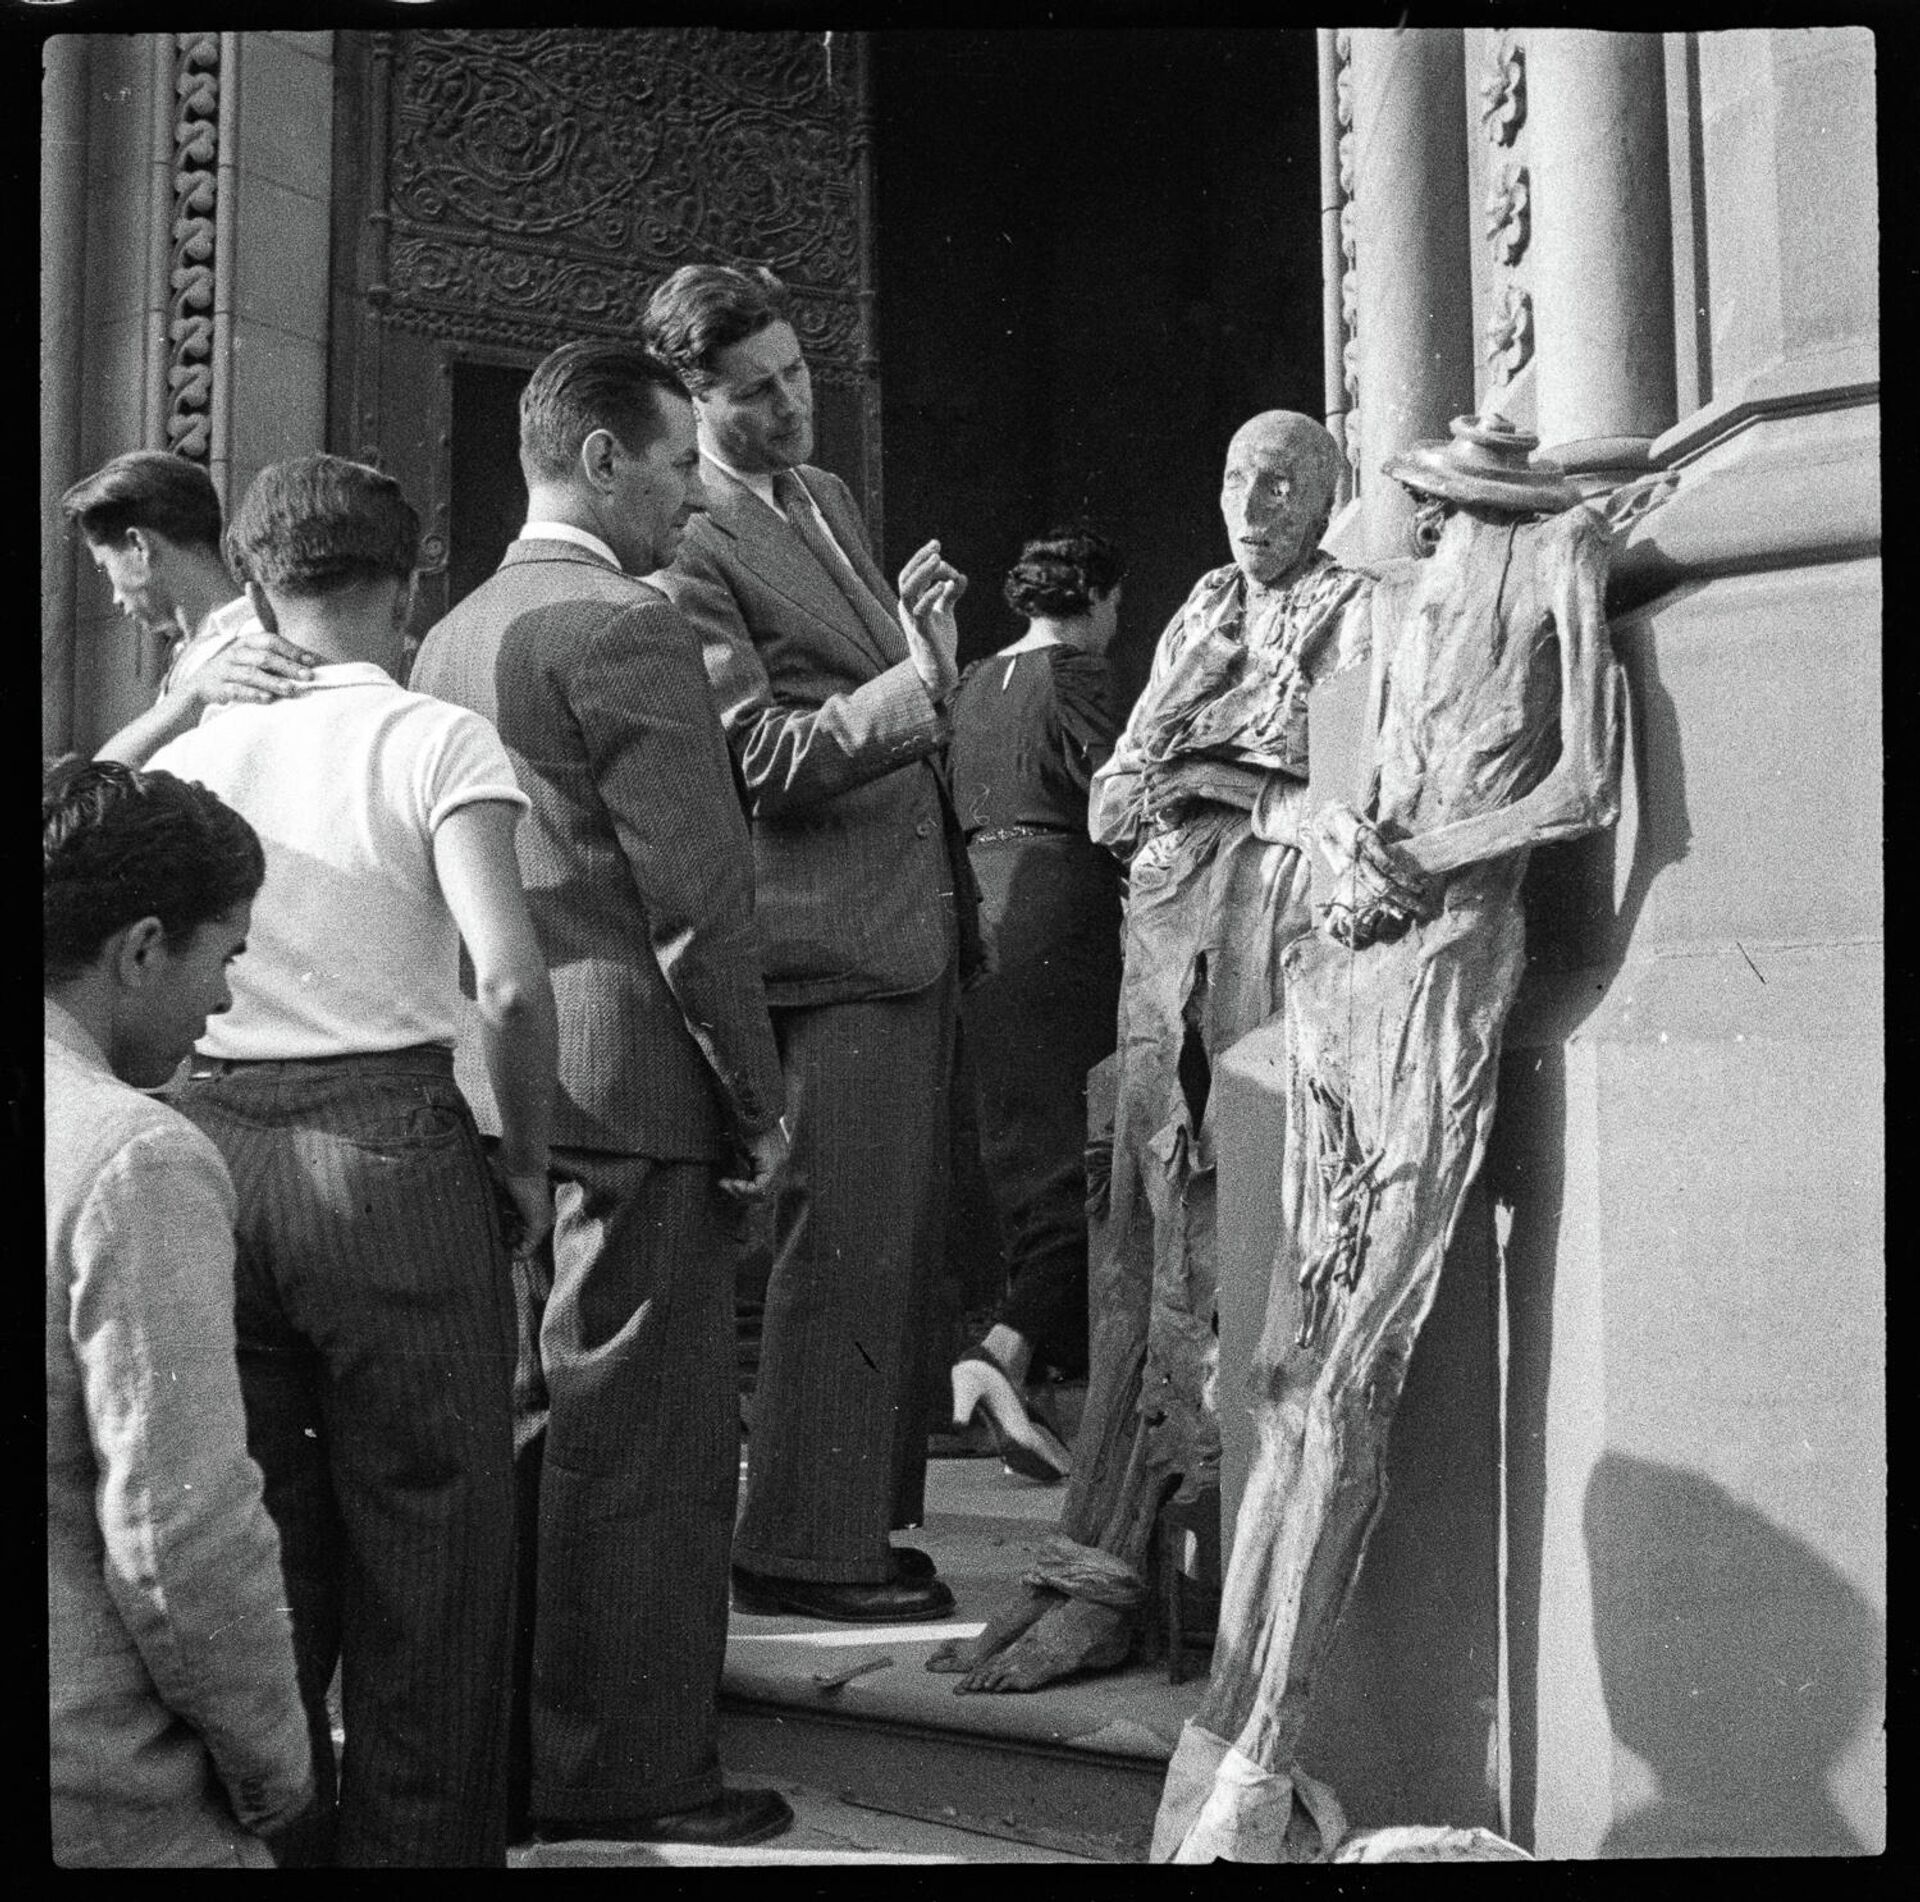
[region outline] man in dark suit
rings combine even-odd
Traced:
[[[777,278],[698,264],[680,269],[653,294],[644,327],[648,344],[678,370],[693,396],[708,487],[708,512],[690,528],[674,568],[657,578],[699,634],[716,702],[749,794],[763,963],[787,1082],[794,1165],[779,1194],[743,1515],[734,1545],[736,1604],[857,1622],[939,1617],[953,1602],[924,1553],[889,1545],[889,1530],[920,1522],[928,1425],[925,1322],[947,1188],[945,1117],[961,936],[972,928],[965,855],[942,776],[947,725],[939,703],[956,682],[954,605],[966,584],[930,541],[902,571],[898,598],[876,566],[849,492],[835,476],[806,464],[812,445],[811,384]]]
[[[560,1061],[553,1150],[557,1202],[549,1289],[536,1268],[521,1290],[516,1450],[521,1482],[522,1656],[516,1739],[530,1812],[543,1835],[741,1845],[784,1830],[792,1813],[775,1791],[723,1789],[715,1742],[738,1454],[730,1224],[723,1194],[762,1196],[784,1159],[783,1086],[760,977],[747,827],[691,630],[659,591],[634,577],[668,560],[703,499],[691,406],[672,372],[632,345],[564,345],[537,368],[521,400],[521,454],[530,518],[497,573],[430,630],[412,672],[413,688],[474,708],[496,724],[533,809],[519,831],[519,864],[559,1007]]]

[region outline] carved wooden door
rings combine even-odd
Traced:
[[[879,387],[873,328],[869,83],[864,35],[675,28],[348,32],[338,34],[329,444],[392,470],[422,513],[424,533],[416,635],[493,569],[522,516],[514,405],[528,372],[550,348],[574,338],[634,336],[650,289],[681,263],[769,264],[787,283],[815,382],[817,458],[850,482],[880,546]]]

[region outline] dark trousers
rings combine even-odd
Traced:
[[[775,1213],[775,1258],[769,1281],[749,1449],[746,1495],[733,1557],[750,1570],[795,1579],[879,1583],[891,1574],[889,1529],[920,1523],[931,1403],[926,1371],[928,1307],[935,1265],[943,1247],[948,1168],[947,1097],[954,1038],[954,981],[951,967],[933,986],[908,996],[772,1010],[787,1086],[793,1152]]]
[[[349,1866],[503,1866],[512,1570],[511,1412],[512,1318],[507,1262],[477,1134],[444,1050],[428,1049],[375,1056],[227,1066],[202,1064],[173,1099],[220,1147],[237,1189],[236,1336],[250,1452],[263,1471],[265,1504],[279,1531],[300,1680],[324,1796],[334,1772],[325,1692],[338,1662],[347,1740],[339,1780],[335,1860]]]
[[[557,1211],[550,1271],[539,1261],[517,1264],[516,1481],[520,1514],[521,1592],[516,1648],[515,1779],[534,1818],[606,1819],[694,1806],[721,1793],[716,1735],[739,1451],[733,1340],[734,1215],[718,1189],[716,1164],[562,1148],[553,1151]]]
[[[989,970],[963,997],[961,1009],[976,1079],[980,1150],[1008,1257],[1008,1290],[996,1317],[1030,1342],[1035,1360],[1073,1378],[1085,1374],[1088,1360],[1088,1250],[1085,1159],[1087,1075],[1114,1047],[1121,965],[1118,869],[1112,857],[1080,836],[1055,834],[976,843],[969,852],[981,896],[981,928],[991,961]]]

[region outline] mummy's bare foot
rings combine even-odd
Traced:
[[[1062,1594],[1043,1588],[1023,1587],[1019,1597],[1002,1606],[991,1618],[979,1636],[969,1641],[951,1641],[941,1646],[927,1659],[925,1669],[939,1673],[972,1672],[1028,1629],[1051,1608],[1063,1602]]]
[[[1124,1662],[1131,1648],[1131,1621],[1127,1612],[1083,1599],[1060,1599],[1024,1633],[976,1666],[955,1688],[957,1694],[1031,1691],[1067,1676],[1110,1669]]]

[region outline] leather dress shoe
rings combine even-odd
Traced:
[[[936,1567],[931,1557],[920,1549],[904,1546],[895,1546],[890,1548],[894,1566],[894,1577],[898,1580],[915,1582],[935,1579]]]
[[[681,1810],[650,1815],[581,1819],[545,1819],[536,1825],[536,1835],[543,1843],[576,1840],[627,1842],[655,1842],[710,1847],[738,1847],[760,1842],[787,1830],[795,1820],[790,1805],[777,1791],[766,1789],[727,1789],[709,1803]]]
[[[840,1622],[878,1624],[927,1620],[944,1616],[954,1608],[951,1590],[935,1577],[908,1577],[897,1570],[892,1580],[876,1583],[836,1583],[772,1577],[732,1567],[733,1603],[738,1610],[760,1614],[785,1613]]]

